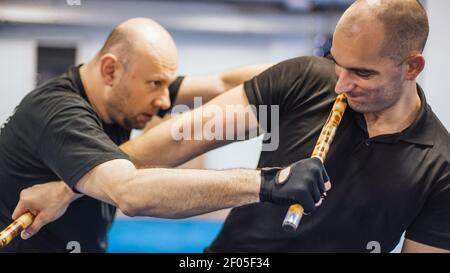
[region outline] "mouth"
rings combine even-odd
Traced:
[[[357,101],[362,99],[366,96],[362,95],[355,94],[349,93],[347,93],[346,96],[347,99],[350,100]]]
[[[349,92],[345,94],[346,97],[355,98],[363,96],[361,95],[363,94],[359,94],[354,92]]]
[[[153,115],[154,114],[150,114],[144,113],[140,115],[140,120],[145,123],[149,122],[152,119]]]

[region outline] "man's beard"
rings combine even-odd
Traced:
[[[108,102],[108,107],[110,111],[114,123],[118,124],[124,128],[129,130],[134,129],[141,129],[137,122],[134,117],[131,117],[124,111],[132,107],[128,107],[129,91],[125,88],[124,84],[119,84],[119,88],[114,92],[114,96],[112,100]]]
[[[350,99],[348,99],[348,104],[352,110],[363,114],[366,113],[378,113],[383,111],[391,107],[400,98],[399,94],[396,98],[395,96],[395,92],[391,91],[384,91],[382,95],[379,95],[374,98],[370,99],[370,98],[360,103],[359,101],[354,102]]]
[[[144,125],[146,124],[142,125],[136,120],[136,117],[126,117],[123,119],[123,123],[122,127],[123,127],[130,130],[133,129],[142,129],[146,126]]]

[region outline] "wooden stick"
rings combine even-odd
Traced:
[[[333,106],[330,114],[322,130],[314,148],[311,158],[315,157],[319,159],[324,163],[331,144],[334,138],[335,134],[342,119],[347,105],[347,100],[343,94],[338,95]],[[304,212],[304,208],[299,204],[295,204],[290,206],[282,225],[283,229],[287,231],[294,231],[297,229],[301,219]]]
[[[18,218],[4,230],[0,232],[0,247],[3,247],[10,243],[12,239],[16,236],[23,230],[30,226],[34,219],[34,215],[29,212],[22,215]]]

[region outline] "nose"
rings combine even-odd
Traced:
[[[349,71],[343,68],[336,68],[336,73],[338,77],[338,80],[335,87],[335,91],[337,94],[341,94],[350,92],[354,89],[355,85],[355,84],[352,79]]]
[[[170,100],[168,87],[164,88],[160,95],[153,101],[153,105],[157,108],[165,110],[169,108],[170,108],[171,104]]]

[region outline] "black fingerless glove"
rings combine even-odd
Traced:
[[[288,205],[298,203],[304,207],[306,213],[312,212],[323,196],[325,191],[325,182],[329,182],[329,178],[321,161],[317,158],[308,158],[296,162],[285,168],[265,168],[261,169],[261,180],[260,198],[261,202],[270,202],[281,205]]]

